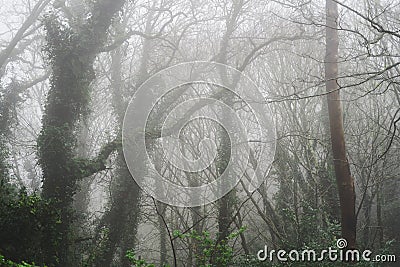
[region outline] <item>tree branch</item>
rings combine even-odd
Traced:
[[[47,0],[43,1],[43,0],[37,3],[28,17],[22,25],[8,45],[4,50],[0,52],[0,68],[3,68],[8,58],[15,48],[20,40],[24,38],[25,33],[31,26],[36,20],[40,14],[47,5],[51,0]]]
[[[111,154],[121,147],[121,138],[117,136],[117,138],[110,142],[105,145],[100,151],[96,158],[90,159],[75,158],[74,160],[76,165],[77,177],[78,179],[82,179],[104,170],[107,168],[106,163]]]

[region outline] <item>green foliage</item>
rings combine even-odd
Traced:
[[[299,267],[341,267],[345,266],[362,267],[371,267],[386,266],[378,264],[380,263],[366,262],[353,263],[333,262],[328,261],[322,262],[283,262],[279,263],[263,262],[259,261],[256,257],[252,256],[243,256],[238,259],[232,266],[239,267],[245,267],[249,266],[254,267],[278,267],[282,266]]]
[[[48,236],[44,234],[44,229],[51,230],[59,219],[59,215],[50,202],[43,199],[36,194],[30,195],[23,189],[18,191],[15,187],[9,184],[3,184],[1,188],[0,197],[0,251],[9,259],[20,262],[27,259],[42,263],[43,259],[43,253],[41,249],[41,244],[45,242],[49,242]]]
[[[155,267],[155,265],[153,264],[148,264],[145,260],[139,259],[137,259],[135,254],[133,250],[129,250],[126,252],[126,256],[130,263],[133,264],[134,267]]]
[[[0,254],[0,266],[5,267],[40,267],[34,264],[36,263],[34,263],[30,264],[24,261],[20,262],[22,263],[17,263],[10,260],[6,260],[3,255]],[[44,267],[46,267],[45,265]]]
[[[183,239],[190,239],[198,243],[201,249],[202,254],[195,255],[196,259],[196,266],[200,267],[223,266],[230,266],[233,262],[233,248],[229,246],[228,242],[238,237],[242,233],[246,230],[246,227],[242,227],[237,231],[229,234],[226,240],[218,240],[218,238],[213,239],[208,231],[203,231],[201,234],[196,231],[192,231],[187,233],[182,233],[178,230],[173,230],[173,237]],[[126,256],[131,264],[136,267],[154,267],[154,264],[150,264],[145,260],[137,258],[133,250],[129,250],[126,252]],[[164,265],[164,267],[168,267],[171,265]]]
[[[300,205],[302,212],[300,213],[289,207],[279,210],[279,214],[285,223],[286,232],[292,233],[282,240],[284,249],[297,249],[306,246],[315,249],[323,249],[330,245],[336,238],[340,236],[340,226],[339,222],[329,220],[329,217],[325,211],[320,209],[316,209],[310,206],[307,202],[303,201]]]
[[[275,253],[274,262],[270,262],[269,260],[261,261],[257,259],[256,255],[244,255],[237,257],[232,265],[239,267],[249,266],[256,267],[288,266],[299,267],[336,267],[350,266],[359,267],[371,267],[388,266],[388,263],[382,263],[370,261],[371,262],[364,261],[360,258],[360,262],[346,263],[342,262],[338,260],[333,262],[326,258],[324,261],[296,261],[278,262]],[[317,256],[318,257],[323,249],[328,249],[328,247],[332,247],[333,249],[337,249],[336,240],[331,240],[330,242],[326,242],[325,245],[317,244],[316,243],[311,246],[304,246],[300,248],[293,248],[300,252],[304,250],[309,250],[311,249],[315,251]],[[373,255],[385,255],[394,254],[391,251],[391,244],[389,241],[382,250],[373,252]],[[360,253],[362,252],[362,249],[359,249]],[[284,250],[289,252],[289,249]]]
[[[201,233],[197,233],[197,231],[192,231],[188,233],[182,233],[176,229],[173,233],[173,237],[183,239],[188,238],[198,242],[199,247],[202,254],[196,256],[197,266],[202,267],[207,267],[212,266],[211,263],[216,266],[227,266],[232,263],[233,257],[233,248],[228,244],[230,240],[233,240],[246,230],[246,227],[241,227],[238,231],[230,233],[225,240],[213,239],[208,231],[204,231]]]
[[[96,266],[96,262],[103,262],[105,261],[105,257],[104,253],[107,248],[109,248],[110,243],[109,236],[109,228],[105,227],[100,227],[102,228],[98,230],[98,234],[96,235],[97,245],[93,247],[91,251],[89,251],[89,255],[87,259],[83,264],[84,267]]]

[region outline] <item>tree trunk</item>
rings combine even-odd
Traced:
[[[340,89],[337,82],[338,76],[338,50],[339,42],[337,26],[338,14],[338,5],[332,0],[326,0],[326,47],[325,70],[326,85],[330,126],[331,139],[335,173],[339,194],[341,217],[341,227],[342,237],[346,239],[348,243],[348,248],[354,248],[356,244],[356,227],[355,204],[355,199],[354,182],[350,172],[349,164],[346,155],[345,142],[340,94]]]
[[[38,139],[39,161],[43,171],[43,197],[52,201],[55,211],[59,213],[59,219],[54,229],[47,229],[43,240],[43,244],[46,255],[45,262],[51,266],[69,266],[68,262],[71,239],[70,231],[73,220],[73,197],[76,192],[77,182],[81,179],[105,168],[103,158],[101,163],[77,158],[75,154],[76,140],[76,128],[77,124],[87,111],[90,93],[90,84],[95,79],[93,67],[96,55],[106,40],[107,32],[113,17],[122,7],[124,0],[99,0],[94,5],[91,18],[77,29],[70,27],[62,27],[58,19],[53,15],[46,20],[47,40],[47,50],[53,72],[45,111],[42,119],[43,125]]]
[[[157,203],[158,207],[160,216],[158,216],[158,222],[160,234],[160,267],[167,265],[167,232],[163,219],[166,215],[166,210],[167,206],[163,203],[159,202]]]

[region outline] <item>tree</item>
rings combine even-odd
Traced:
[[[97,55],[104,44],[107,36],[107,31],[115,14],[121,9],[124,1],[99,0],[95,2],[90,17],[83,25],[76,28],[64,25],[54,16],[49,17],[45,20],[47,35],[47,51],[52,70],[51,85],[43,118],[43,125],[38,141],[39,159],[43,172],[43,196],[53,202],[55,209],[59,211],[59,223],[55,225],[56,231],[49,229],[49,240],[43,240],[45,249],[47,253],[45,261],[48,265],[68,266],[68,249],[71,241],[70,230],[73,219],[72,205],[77,183],[79,180],[105,169],[105,161],[116,148],[118,142],[114,142],[107,145],[101,150],[97,158],[93,159],[82,159],[75,157],[75,144],[76,140],[75,131],[78,122],[86,115],[90,94],[90,85],[94,78],[93,63]]]
[[[341,225],[342,237],[346,239],[348,243],[348,248],[355,248],[356,244],[356,226],[355,203],[355,195],[354,182],[350,172],[349,164],[346,153],[344,132],[342,111],[340,97],[340,89],[337,82],[338,76],[338,48],[339,44],[338,33],[338,5],[332,0],[326,0],[326,46],[325,69],[325,73],[327,97],[332,148],[334,166],[339,196],[341,215]]]

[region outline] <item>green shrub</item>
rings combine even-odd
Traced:
[[[20,263],[16,263],[10,260],[6,260],[3,255],[0,255],[0,266],[3,267],[40,267],[34,264],[35,263],[30,264],[23,261]],[[44,267],[46,267],[45,265]]]
[[[5,185],[1,186],[0,199],[0,250],[3,255],[9,259],[16,262],[21,262],[28,259],[36,262],[43,263],[43,252],[41,248],[44,242],[51,242],[48,236],[44,233],[44,229],[52,229],[59,219],[59,215],[50,202],[35,194],[29,196],[23,188],[19,191],[9,184]]]

